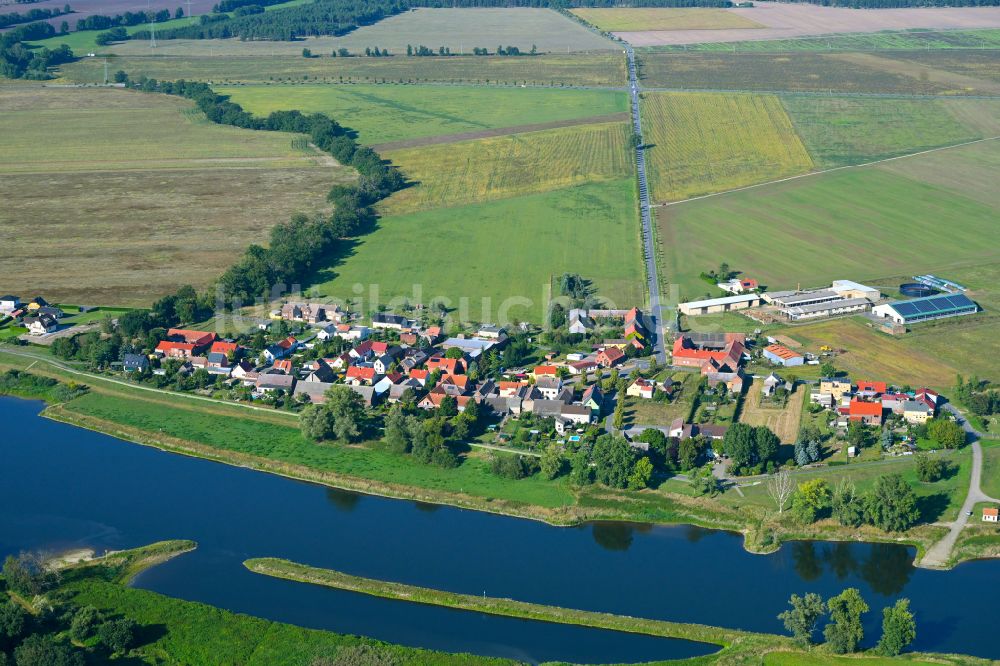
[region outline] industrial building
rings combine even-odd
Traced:
[[[873,308],[872,313],[877,316],[891,319],[896,323],[906,325],[930,320],[976,313],[978,309],[977,304],[963,294],[942,294],[933,296],[902,301],[891,301]]]
[[[789,367],[803,365],[804,361],[803,355],[796,352],[781,345],[776,344],[772,344],[763,349],[762,353],[764,357],[773,363]]]
[[[764,302],[761,295],[754,293],[744,293],[739,295],[694,301],[678,304],[678,308],[683,315],[699,315],[719,313],[759,306]]]
[[[805,319],[834,316],[848,313],[865,311],[871,306],[871,302],[866,298],[851,298],[786,308],[784,312],[790,319],[796,321]]]
[[[806,319],[826,317],[865,311],[875,302],[881,299],[880,290],[849,280],[835,280],[828,289],[769,292],[763,295],[767,302],[778,307],[783,315],[794,321]]]

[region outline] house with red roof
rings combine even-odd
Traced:
[[[291,359],[279,359],[274,362],[272,368],[284,374],[292,374],[293,367]]]
[[[850,420],[873,426],[881,426],[883,410],[881,402],[871,402],[855,399],[850,402],[848,410],[848,415]]]
[[[170,358],[177,358],[190,359],[195,353],[195,345],[191,343],[166,341],[160,341],[154,351],[158,355]]]
[[[688,334],[682,334],[675,339],[672,352],[672,364],[676,366],[700,368],[705,372],[707,366],[709,371],[734,373],[739,369],[745,349],[742,339],[735,337],[730,338],[728,333],[723,339],[697,339]]]
[[[430,371],[425,369],[411,369],[409,372],[409,377],[417,381],[422,386],[424,386],[430,374]]]
[[[450,358],[443,356],[436,356],[427,360],[425,366],[430,372],[439,371],[443,374],[452,375],[464,374],[466,367],[463,359]]]
[[[228,342],[217,340],[210,346],[210,353],[220,353],[225,355],[228,357],[234,357],[237,355],[239,348],[239,344],[232,342]]]
[[[377,374],[374,368],[370,367],[356,366],[351,366],[347,371],[345,379],[346,383],[353,385],[371,385],[373,384]]]
[[[558,377],[558,368],[554,365],[539,365],[534,368],[532,374],[536,379],[543,376],[552,377]]]
[[[857,393],[871,396],[881,395],[887,392],[888,388],[886,382],[866,381],[859,381],[857,384]]]
[[[216,334],[211,332],[199,331],[185,329],[169,328],[167,334],[168,340],[192,344],[197,349],[208,346],[216,340]]]
[[[595,358],[596,363],[602,367],[609,368],[619,365],[626,359],[625,353],[616,347],[606,347],[598,352]]]
[[[420,401],[417,406],[423,409],[435,409],[440,408],[442,401],[448,396],[443,393],[435,393],[431,392],[424,396]],[[457,395],[459,396],[450,396],[455,398],[458,412],[463,412],[473,397],[469,396]]]

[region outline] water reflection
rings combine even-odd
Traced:
[[[610,551],[626,551],[632,546],[635,533],[643,534],[652,531],[652,524],[640,523],[600,522],[592,524],[592,535],[595,542],[603,548]]]
[[[827,570],[839,580],[844,580],[857,575],[870,586],[873,592],[883,596],[890,597],[900,594],[911,580],[915,570],[910,549],[893,544],[867,544],[863,546],[844,542],[833,543],[800,541],[791,543],[790,548],[794,569],[803,581],[810,582],[820,579]]]
[[[355,493],[334,488],[328,488],[326,491],[326,496],[329,503],[344,512],[351,512],[357,507],[361,499],[361,495]]]
[[[411,504],[419,511],[423,513],[434,513],[441,509],[442,505],[437,504],[415,501]]]

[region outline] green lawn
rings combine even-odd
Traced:
[[[207,445],[220,449],[269,458],[280,462],[367,479],[428,489],[461,492],[488,498],[508,499],[550,508],[572,504],[573,498],[564,483],[552,483],[537,476],[518,481],[510,481],[491,474],[484,460],[471,458],[455,470],[422,464],[409,457],[395,455],[367,447],[348,447],[334,444],[316,445],[305,440],[297,427],[259,420],[251,412],[244,412],[239,419],[216,416],[208,413],[141,400],[92,393],[65,404],[68,411],[92,416],[149,432]]]
[[[997,209],[947,189],[871,167],[810,177],[658,209],[659,238],[663,248],[664,280],[679,285],[681,298],[700,297],[708,286],[698,278],[699,273],[719,265],[720,259],[772,289],[819,286],[841,277],[862,280],[891,275],[943,271],[956,266],[970,266],[996,259]],[[908,159],[934,159],[937,154]]]
[[[949,113],[950,101],[867,98],[838,98],[803,96],[786,96],[782,101],[813,160],[820,169],[872,161],[979,138],[981,134],[965,126]],[[1000,113],[1000,104],[993,103],[994,112]]]
[[[601,90],[578,90],[473,88],[446,86],[326,85],[303,85],[289,86],[256,85],[252,86],[220,86],[215,89],[255,114],[264,115],[276,110],[296,109],[308,113],[321,112],[333,117],[341,124],[357,131],[362,142],[372,144],[418,138],[599,116],[627,111],[627,101],[624,92]]]
[[[644,304],[643,275],[633,181],[624,180],[576,186],[547,193],[380,219],[378,229],[360,240],[348,256],[318,271],[315,283],[318,293],[352,301],[352,309],[366,312],[395,298],[426,304],[441,298],[450,299],[451,316],[467,321],[540,321],[552,276],[572,271],[593,280],[600,296],[623,308]]]
[[[983,446],[983,468],[981,478],[981,490],[992,498],[1000,500],[1000,445],[996,444]]]

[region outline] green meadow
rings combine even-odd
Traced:
[[[384,218],[379,221],[377,230],[359,240],[349,256],[335,259],[318,274],[315,286],[320,293],[344,299],[364,298],[363,311],[373,308],[372,290],[377,289],[379,303],[385,304],[395,297],[426,305],[439,298],[448,298],[454,315],[470,321],[525,320],[539,323],[551,279],[565,272],[576,272],[593,281],[599,294],[621,307],[644,304],[643,272],[633,180],[620,180],[572,187],[545,193]],[[462,311],[463,298],[469,303],[466,311]],[[511,307],[499,310],[507,302]]]
[[[343,125],[357,131],[362,142],[370,144],[574,119],[627,112],[627,101],[624,92],[601,90],[556,90],[529,88],[511,88],[507,89],[442,86],[395,86],[363,85],[220,86],[215,89],[255,114],[264,115],[277,110],[297,109],[305,113],[323,112],[334,118]]]

